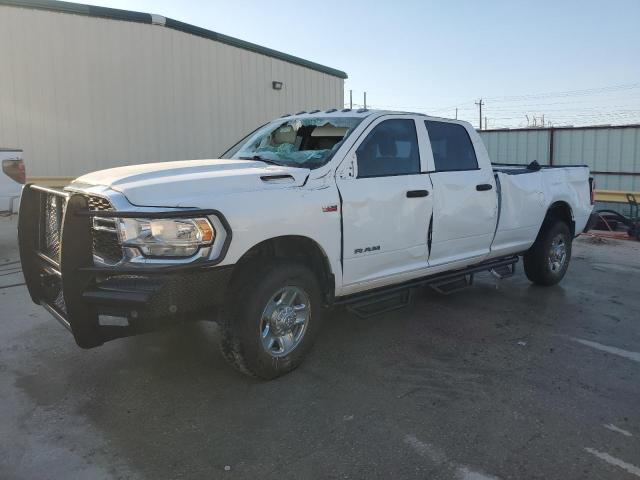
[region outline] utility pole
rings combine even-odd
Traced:
[[[456,108],[455,111],[455,118],[457,121],[458,117],[458,108]]]
[[[352,94],[352,90],[349,90],[349,99],[350,97],[349,108],[352,109],[353,107],[353,101]]]
[[[366,111],[367,107],[367,93],[365,90],[364,95],[364,108]]]
[[[488,125],[487,118],[485,115],[484,120],[484,130],[487,130],[488,129]]]
[[[482,107],[484,104],[482,97],[478,102],[474,102],[476,103],[474,104],[479,106],[479,129],[482,130]]]

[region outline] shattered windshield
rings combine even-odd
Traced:
[[[222,158],[247,159],[253,159],[280,165],[314,169],[326,164],[345,139],[363,118],[353,117],[311,117],[309,118],[295,118],[282,121],[272,122],[260,128],[225,153]]]

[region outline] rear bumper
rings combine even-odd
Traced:
[[[233,266],[220,267],[208,262],[181,265],[95,266],[93,258],[91,224],[92,215],[85,196],[29,185],[24,188],[18,224],[19,247],[24,276],[32,301],[41,305],[72,332],[77,344],[84,348],[91,348],[113,339],[148,332],[166,326],[187,321],[213,317],[225,301]],[[52,253],[51,249],[41,247],[43,224],[43,198],[54,196],[64,206],[60,208],[59,250]]]

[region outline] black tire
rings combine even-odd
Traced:
[[[551,286],[560,282],[565,275],[570,262],[571,255],[572,239],[569,227],[564,221],[545,221],[545,223],[534,244],[523,257],[524,269],[527,278],[536,285],[547,286]],[[554,241],[560,239],[564,245],[565,256],[560,266],[555,261],[557,258],[552,251],[553,247]]]
[[[250,280],[244,282],[243,286],[236,291],[232,298],[232,305],[228,309],[227,315],[220,321],[221,333],[221,352],[230,365],[239,371],[250,376],[267,380],[276,378],[290,372],[299,366],[312,347],[322,322],[323,305],[321,288],[316,277],[311,270],[302,264],[282,261],[272,263],[257,271],[252,271]],[[305,329],[299,341],[290,353],[282,356],[273,356],[262,344],[263,313],[265,308],[278,292],[287,287],[293,287],[303,292],[309,300],[309,313]]]

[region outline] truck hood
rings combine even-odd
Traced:
[[[238,160],[204,159],[143,164],[113,168],[94,172],[75,179],[71,187],[96,186],[104,186],[120,192],[134,205],[147,206],[160,206],[191,207],[196,205],[189,205],[184,202],[203,195],[232,193],[299,186],[303,185],[309,174],[309,169],[275,166],[252,160]]]

